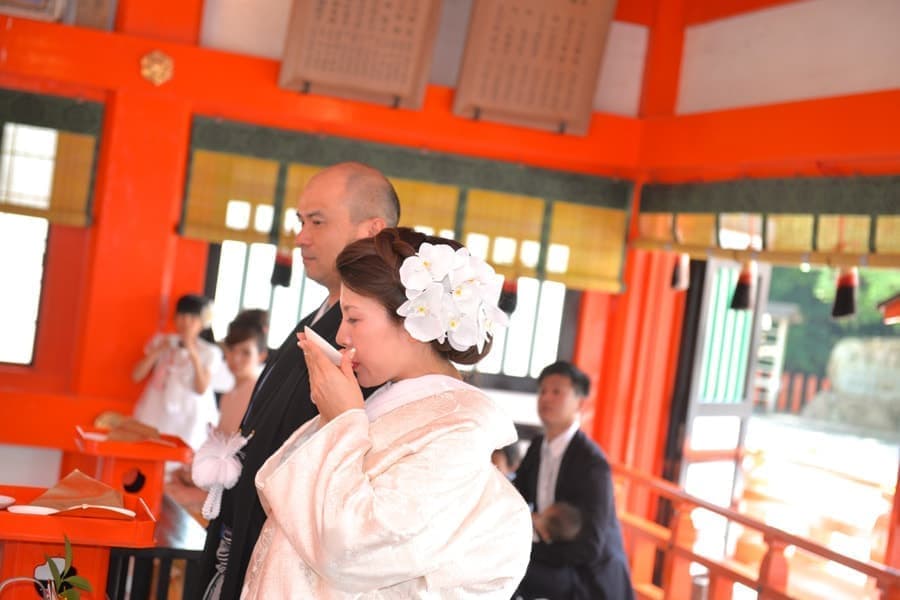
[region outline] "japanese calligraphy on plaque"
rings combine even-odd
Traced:
[[[616,0],[475,0],[454,105],[454,113],[463,116],[576,134],[586,133],[590,123],[593,99],[608,31],[615,12]]]
[[[279,86],[290,89],[410,108],[421,107],[430,66],[441,5],[441,0],[294,0],[279,78]]]

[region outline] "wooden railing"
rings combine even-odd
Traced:
[[[690,495],[671,483],[619,465],[612,465],[617,488],[617,505],[630,562],[635,590],[639,598],[657,600],[731,600],[735,582],[757,591],[759,599],[790,600],[817,597],[795,591],[789,583],[789,561],[786,553],[795,549],[834,563],[863,575],[869,582],[865,598],[872,600],[900,600],[900,571],[874,562],[858,560],[731,510]],[[704,509],[757,534],[763,540],[764,553],[758,564],[746,564],[728,557],[713,557],[696,552],[693,545],[698,535],[691,518],[694,511]],[[671,505],[672,511],[667,525],[662,525],[637,514],[657,514],[660,504],[666,502]],[[698,581],[690,572],[691,562],[701,565],[707,569],[703,592],[699,588]],[[819,596],[831,599],[840,597],[840,593],[836,590]],[[662,561],[661,570],[655,567],[659,554]]]

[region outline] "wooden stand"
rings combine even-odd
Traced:
[[[47,557],[64,557],[64,537],[68,537],[73,549],[73,566],[79,575],[87,579],[94,591],[80,596],[87,600],[105,598],[107,572],[111,547],[147,547],[154,544],[155,519],[146,506],[139,498],[128,496],[125,500],[126,508],[135,511],[136,517],[130,520],[46,515],[15,514],[0,509],[0,581],[15,577],[32,577],[37,567],[45,563]],[[0,494],[14,497],[17,504],[27,504],[44,492],[43,488],[11,486],[0,486]],[[33,600],[36,596],[34,586],[22,582],[4,589],[3,600]]]
[[[166,461],[190,463],[193,453],[190,447],[178,437],[163,434],[160,439],[137,442],[110,441],[100,439],[100,433],[78,429],[76,433],[75,442],[79,452],[64,452],[61,466],[61,477],[67,474],[74,468],[119,490],[126,496],[143,498],[154,515],[160,515],[165,479],[165,465]]]

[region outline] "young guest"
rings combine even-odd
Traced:
[[[217,429],[224,433],[233,433],[238,431],[256,382],[267,355],[267,343],[268,315],[267,311],[247,310],[238,314],[229,326],[224,342],[226,363],[235,381],[234,388],[222,395],[220,402],[220,417]]]
[[[474,364],[490,351],[493,323],[506,320],[497,306],[502,281],[487,264],[453,241],[429,236],[404,228],[387,228],[373,237],[350,243],[336,259],[342,283],[340,297],[343,320],[336,339],[345,350],[338,368],[310,338],[297,334],[309,372],[311,396],[320,414],[299,428],[256,474],[256,484],[267,519],[254,549],[242,595],[245,600],[276,598],[510,598],[528,563],[532,525],[528,507],[509,482],[488,460],[492,451],[518,439],[513,423],[482,391],[464,382],[453,363]],[[385,384],[364,401],[361,388]]]
[[[216,430],[205,443],[195,451],[195,461],[201,460],[211,452],[215,455],[217,441],[225,440],[237,432],[267,352],[266,341],[268,326],[268,312],[254,309],[240,312],[229,325],[223,344],[225,348],[225,362],[234,382],[233,387],[221,396],[220,403],[220,416]],[[166,485],[166,493],[182,505],[202,523],[209,515],[209,508],[203,508],[207,497],[208,486],[197,487],[192,480],[193,465],[177,470]]]
[[[178,299],[174,319],[175,334],[156,334],[145,347],[145,357],[135,366],[132,376],[137,383],[153,372],[135,409],[134,417],[142,422],[156,427],[160,432],[177,436],[196,449],[207,438],[207,424],[218,422],[218,411],[210,382],[212,373],[221,365],[222,355],[217,346],[199,337],[208,320],[210,300],[200,295],[185,295]]]

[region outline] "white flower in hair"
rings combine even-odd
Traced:
[[[442,303],[444,322],[444,328],[447,332],[447,337],[450,344],[455,350],[464,351],[478,344],[479,340],[479,330],[477,322],[474,319],[468,318],[460,310],[454,301],[451,295],[445,295]]]
[[[444,340],[445,330],[442,320],[442,313],[441,306],[445,288],[439,283],[430,282],[422,291],[414,291],[414,295],[397,309],[397,313],[405,317],[404,325],[412,337],[420,341],[426,342],[436,339]],[[411,290],[407,287],[407,297]]]
[[[506,326],[507,316],[497,307],[503,280],[484,260],[470,254],[466,247],[454,251],[449,245],[422,243],[417,254],[406,258],[401,266],[399,274],[406,291],[407,301],[397,309],[397,313],[405,318],[404,326],[415,339],[424,342],[448,340],[451,346],[458,351],[465,351],[475,346],[481,352],[488,336],[493,334],[493,326]]]
[[[454,253],[452,247],[445,245],[435,245],[425,242],[420,247],[416,255],[409,257],[402,263],[399,274],[408,296],[410,290],[424,290],[430,283],[441,281],[447,274],[454,264]]]
[[[508,322],[508,316],[495,304],[488,303],[484,305],[484,311],[480,316],[478,323],[478,350],[481,351],[487,333],[492,333],[495,326],[505,327]]]

